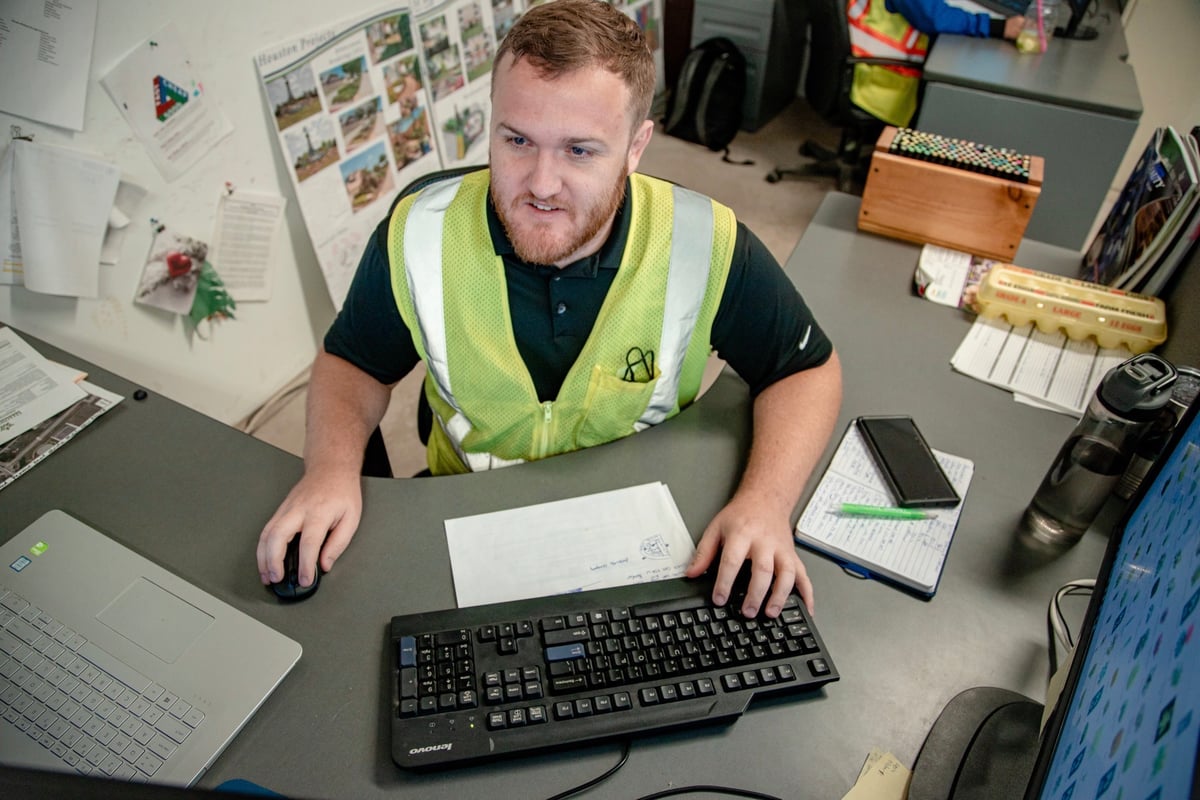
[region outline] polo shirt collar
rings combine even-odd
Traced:
[[[594,277],[599,269],[617,270],[621,264],[632,217],[630,197],[631,181],[626,177],[625,198],[616,214],[610,234],[597,252],[572,263],[561,269],[527,263],[517,256],[495,210],[490,192],[487,197],[486,216],[494,252],[508,262],[533,270],[552,270],[563,276]]]

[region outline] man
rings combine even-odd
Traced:
[[[746,558],[754,566],[743,613],[777,615],[793,585],[812,606],[812,588],[792,541],[789,513],[831,433],[840,403],[840,367],[831,347],[789,281],[763,247],[723,206],[679,187],[634,173],[652,133],[653,60],[638,26],[599,0],[560,0],[528,11],[499,48],[493,74],[490,169],[439,183],[400,203],[386,222],[386,245],[369,245],[344,305],[314,364],[309,396],[304,475],[263,530],[257,552],[263,583],[279,580],[286,544],[300,531],[300,582],[311,584],[317,562],[327,571],[349,543],[362,513],[359,471],[366,441],[386,409],[392,385],[423,358],[429,370],[424,394],[436,417],[427,451],[432,474],[483,469],[611,441],[671,416],[694,399],[711,345],[744,376],[755,393],[752,453],[738,491],[706,529],[687,574],[699,576],[722,550],[713,600],[726,603],[734,578]]]
[[[886,123],[902,127],[907,126],[916,110],[920,76],[919,65],[923,63],[928,51],[930,37],[942,33],[1016,40],[1022,28],[1023,18],[1018,16],[1002,20],[992,19],[987,13],[971,13],[947,4],[944,0],[848,0],[847,11],[852,54],[861,57],[880,57],[904,60],[913,63],[913,68],[863,64],[856,64],[850,98],[856,105]]]

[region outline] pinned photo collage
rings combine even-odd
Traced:
[[[431,171],[487,162],[491,80],[498,44],[527,9],[539,4],[536,0],[415,0],[410,4],[391,6],[334,27],[312,31],[257,54],[256,60],[269,109],[276,126],[283,156],[293,177],[297,198],[335,305],[339,308],[362,250],[357,245],[367,240],[400,189]],[[660,0],[630,0],[614,3],[649,30],[657,31]]]

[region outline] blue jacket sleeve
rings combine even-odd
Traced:
[[[886,0],[886,10],[902,15],[916,29],[930,36],[943,33],[981,37],[988,37],[990,29],[990,16],[986,14],[974,14],[949,5],[942,0]]]

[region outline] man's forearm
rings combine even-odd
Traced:
[[[835,351],[825,364],[790,376],[764,389],[755,400],[753,411],[753,432],[750,456],[737,493],[786,516],[790,515],[803,488],[827,444],[838,416],[842,394],[840,362]]]
[[[314,362],[308,394],[304,456],[306,471],[360,471],[366,442],[386,412],[392,387],[381,383],[345,360],[321,351]]]

